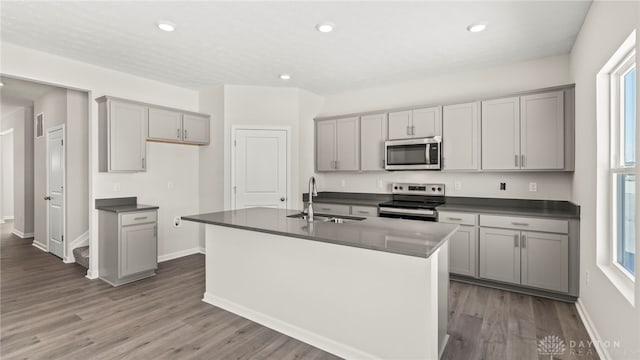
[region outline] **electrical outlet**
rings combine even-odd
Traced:
[[[121,189],[120,183],[113,183],[113,191],[116,192],[120,191]]]
[[[506,189],[506,183],[504,182],[500,182],[499,187],[499,188],[501,191],[505,191]]]
[[[180,228],[182,224],[182,222],[180,216],[176,216],[174,219],[173,223],[173,227],[176,228]]]
[[[532,192],[537,192],[537,183],[534,182],[530,182],[529,185],[529,191]]]
[[[461,182],[459,181],[455,181],[454,184],[454,189],[457,190],[461,190]]]

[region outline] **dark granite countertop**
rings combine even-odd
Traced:
[[[117,213],[128,212],[142,211],[149,210],[155,210],[160,208],[158,206],[138,204],[137,201],[137,197],[127,197],[125,198],[119,198],[97,199],[95,201],[95,208],[99,210],[113,212]]]
[[[454,211],[509,215],[518,216],[541,217],[572,219],[580,219],[580,207],[567,201],[515,199],[461,197],[445,197],[445,204],[437,207],[438,211]],[[374,206],[392,199],[392,194],[332,192],[320,192],[314,199],[314,203],[323,203],[365,206]],[[307,201],[309,193],[303,193],[303,202]]]
[[[183,220],[255,231],[316,241],[423,258],[427,258],[432,254],[457,230],[458,226],[447,224],[386,218],[366,218],[360,221],[353,220],[342,223],[334,223],[317,221],[310,224],[304,219],[286,217],[300,212],[296,210],[292,210],[265,208],[249,208],[240,210],[226,211],[187,216],[182,216]]]

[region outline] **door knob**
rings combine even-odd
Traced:
[[[280,201],[284,202],[286,200],[285,197],[281,197],[280,200]]]
[[[50,196],[46,196],[45,195],[44,200],[51,200],[51,197]]]

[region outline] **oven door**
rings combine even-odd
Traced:
[[[441,142],[439,137],[405,140],[385,141],[385,170],[440,170],[440,148]]]

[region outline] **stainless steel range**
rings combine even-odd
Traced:
[[[401,183],[393,183],[392,188],[393,200],[391,201],[379,204],[379,217],[399,218],[428,221],[437,221],[437,214],[436,207],[445,203],[445,184],[423,184]]]

